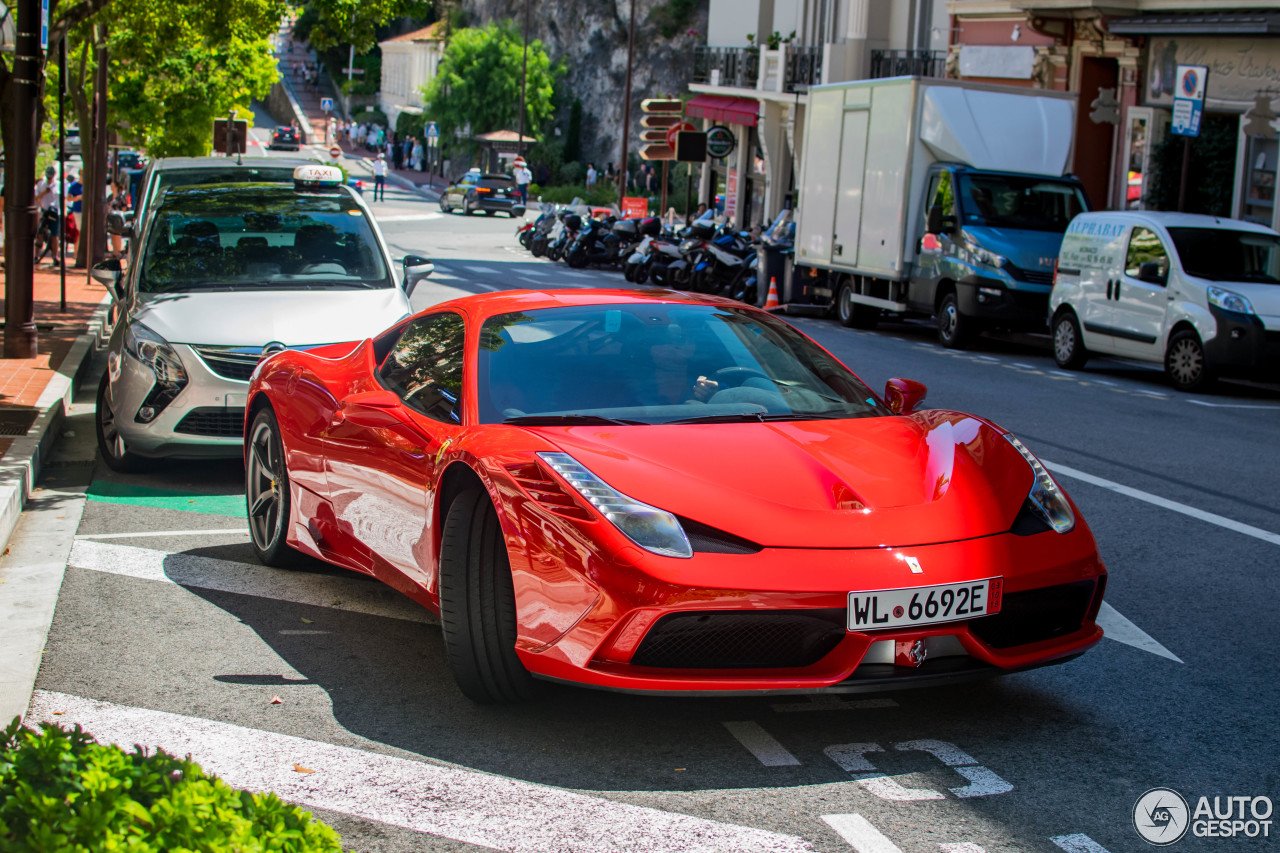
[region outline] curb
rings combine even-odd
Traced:
[[[39,479],[44,461],[50,453],[77,388],[81,385],[103,332],[110,303],[105,302],[95,312],[87,332],[78,336],[36,405],[39,413],[26,435],[15,439],[4,456],[0,458],[0,544],[7,546],[17,525],[34,485]]]

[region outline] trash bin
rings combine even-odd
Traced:
[[[798,294],[792,294],[791,280],[795,227],[791,209],[784,209],[761,237],[757,260],[759,280],[759,304],[763,304],[767,295],[770,281],[774,281],[780,302],[784,304],[797,301]]]

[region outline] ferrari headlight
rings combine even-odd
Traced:
[[[1249,300],[1245,297],[1232,291],[1210,285],[1206,290],[1208,300],[1210,304],[1227,311],[1249,314],[1253,314],[1254,310]]]
[[[568,454],[557,452],[542,452],[537,455],[570,485],[580,495],[630,539],[647,550],[663,556],[686,558],[692,557],[693,552],[685,533],[674,515],[621,494]]]
[[[155,384],[135,416],[135,420],[141,423],[149,423],[169,404],[188,383],[188,376],[177,353],[168,342],[144,325],[134,322],[126,328],[124,339],[124,350],[131,357],[149,368],[155,377]]]
[[[1029,507],[1044,523],[1058,533],[1063,534],[1070,532],[1074,528],[1075,518],[1069,503],[1056,482],[1038,459],[1013,435],[1006,433],[1004,437],[1013,445],[1028,463],[1034,473],[1034,481],[1026,500]]]

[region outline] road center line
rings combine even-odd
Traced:
[[[784,766],[797,766],[802,763],[757,723],[751,721],[723,723],[727,730],[766,767]]]
[[[1093,485],[1145,502],[1276,545],[1280,545],[1280,534],[1268,531],[1212,513],[1086,473],[1070,467],[1041,459],[1042,463],[1053,473]]]
[[[347,577],[274,569],[263,566],[182,553],[177,553],[80,539],[74,543],[67,564],[73,567],[189,587],[234,593],[423,623],[433,623],[437,620],[430,612],[385,585],[355,577]]]
[[[847,814],[823,815],[822,820],[831,826],[836,833],[859,853],[903,853],[898,847],[860,814]]]
[[[1051,842],[1067,853],[1109,853],[1106,849],[1086,835],[1082,834],[1069,835],[1050,837]]]
[[[395,757],[214,721],[84,699],[66,694],[36,691],[29,718],[68,726],[78,723],[99,740],[130,748],[135,744],[158,747],[178,756],[187,755],[234,787],[273,792],[286,800],[512,853],[618,853],[708,853],[814,853],[814,847],[797,837],[619,802],[453,766]],[[294,763],[316,770],[310,774],[295,773]]]

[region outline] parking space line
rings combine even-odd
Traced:
[[[898,703],[890,698],[854,699],[843,699],[833,695],[814,694],[807,697],[807,701],[803,701],[791,703],[777,703],[770,706],[776,712],[840,711],[893,708],[898,707]]]
[[[845,841],[860,853],[903,853],[896,845],[859,813],[826,815],[821,818]]]
[[[1069,835],[1050,837],[1051,842],[1067,853],[1109,853],[1106,849],[1086,835],[1082,834]]]
[[[1042,459],[1043,464],[1053,473],[1093,485],[1218,526],[1276,545],[1280,545],[1280,535],[1212,513],[1089,474],[1070,467]]]
[[[1105,637],[1180,663],[1185,662],[1135,625],[1104,600],[1096,618],[1097,624],[1103,628]]]
[[[758,724],[750,721],[724,723],[725,728],[749,751],[764,765],[769,767],[782,766],[798,766],[801,762]]]
[[[496,270],[488,267],[467,265],[462,267],[473,274],[488,274],[495,275],[500,273]]]
[[[969,842],[961,843],[940,843],[939,848],[945,853],[986,853],[985,849],[981,846],[975,843]]]
[[[224,535],[239,534],[248,535],[248,528],[225,528],[223,529],[199,529],[168,531],[145,531],[90,534],[78,534],[74,538],[78,540],[84,539],[95,540],[120,539],[148,537],[176,537],[198,535]]]
[[[343,813],[469,844],[516,853],[611,853],[622,850],[638,853],[814,853],[813,845],[795,836],[640,806],[450,765],[380,754],[221,722],[91,700],[60,693],[36,691],[28,722],[44,721],[68,726],[78,723],[103,743],[115,743],[127,749],[138,743],[176,755],[191,755],[203,768],[235,788],[273,792],[286,801]],[[315,770],[307,775],[293,771],[295,763]]]

